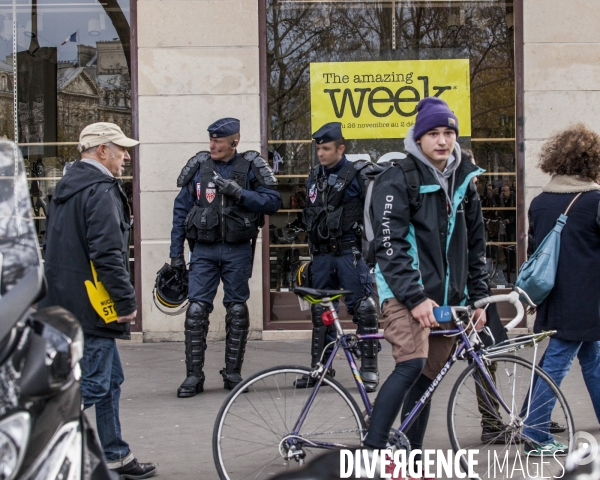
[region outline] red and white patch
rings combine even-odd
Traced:
[[[317,197],[317,191],[316,184],[313,184],[310,189],[309,192],[309,198],[312,204],[313,203],[314,203]]]
[[[207,201],[210,203],[215,199],[216,195],[216,190],[215,185],[213,182],[209,182],[207,186],[205,196]]]
[[[200,199],[201,195],[201,183],[197,183],[196,187],[197,199]]]

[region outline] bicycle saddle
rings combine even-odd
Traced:
[[[303,297],[305,296],[309,296],[315,299],[321,299],[326,297],[341,296],[352,294],[352,292],[348,290],[321,290],[303,287],[295,287],[292,291],[296,294]]]

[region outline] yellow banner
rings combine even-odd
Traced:
[[[405,138],[408,128],[415,123],[417,102],[426,97],[436,96],[445,100],[458,118],[460,137],[471,137],[470,88],[469,59],[439,60],[379,61],[310,63],[311,100],[311,120],[313,132],[327,122],[341,121],[344,138],[352,139]]]

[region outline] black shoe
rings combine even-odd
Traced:
[[[308,375],[304,375],[299,379],[294,381],[293,384],[296,388],[311,388],[315,386],[317,379],[312,377]],[[331,378],[335,377],[335,370],[331,367],[327,373],[327,375]]]
[[[140,463],[134,458],[131,462],[121,467],[111,470],[118,474],[120,480],[131,480],[144,479],[149,478],[155,475],[157,471],[155,465],[151,463]]]
[[[550,422],[549,432],[553,434],[558,433],[562,433],[566,431],[566,426],[560,424],[554,421]]]
[[[242,377],[239,373],[235,373],[227,374],[224,368],[219,372],[223,377],[224,385],[224,389],[231,391],[231,390],[235,389],[236,386],[243,381]],[[247,393],[249,389],[245,389],[243,393]]]
[[[376,391],[378,386],[379,381],[379,377],[377,373],[373,372],[361,372],[363,382],[366,392],[371,393]]]
[[[195,376],[191,375],[186,378],[177,391],[177,396],[180,398],[192,397],[199,393],[203,392],[204,378],[199,378]]]
[[[520,436],[512,434],[510,430],[505,425],[491,426],[487,426],[483,425],[482,430],[481,441],[487,444],[501,444],[503,445],[509,443],[521,443]]]
[[[316,379],[308,375],[304,375],[299,379],[294,381],[293,384],[296,388],[313,388],[316,383]]]

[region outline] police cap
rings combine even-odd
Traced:
[[[227,117],[218,120],[211,124],[207,129],[211,138],[217,138],[226,137],[240,132],[240,121],[235,118]]]
[[[324,125],[313,134],[311,138],[315,139],[317,144],[321,144],[331,142],[343,138],[342,131],[341,129],[342,125],[340,122],[331,122]]]

